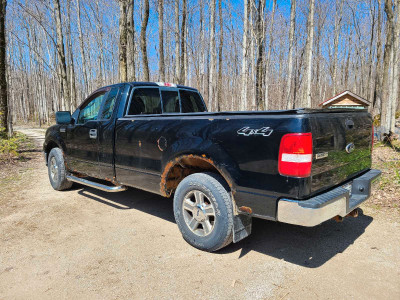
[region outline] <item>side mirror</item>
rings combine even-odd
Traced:
[[[71,124],[72,120],[71,113],[68,111],[59,111],[55,113],[56,122],[57,124],[62,125],[66,125]]]

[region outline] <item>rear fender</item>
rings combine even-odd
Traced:
[[[226,152],[222,147],[207,140],[204,140],[198,137],[192,137],[178,140],[167,148],[163,156],[162,163],[161,187],[161,192],[163,195],[167,195],[166,186],[166,180],[170,171],[175,165],[179,164],[186,159],[196,159],[201,160],[213,166],[226,181],[231,191],[232,195],[234,195],[236,190],[236,183],[239,176],[239,168],[235,162]]]

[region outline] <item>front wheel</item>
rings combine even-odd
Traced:
[[[233,223],[233,215],[232,202],[224,181],[222,177],[213,173],[195,173],[184,178],[177,187],[174,198],[174,211],[175,219],[184,239],[193,246],[199,249],[212,252],[220,249],[228,245],[232,242]]]
[[[70,189],[73,183],[66,179],[66,171],[63,153],[60,148],[53,148],[50,152],[48,156],[48,171],[49,179],[51,184],[54,189],[60,191]]]

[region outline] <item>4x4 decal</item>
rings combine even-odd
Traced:
[[[240,129],[236,132],[240,135],[248,136],[255,135],[261,135],[267,137],[271,135],[273,131],[274,130],[269,127],[263,127],[259,129],[252,129],[249,127],[244,127]]]

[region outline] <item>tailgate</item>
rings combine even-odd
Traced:
[[[311,178],[312,181],[311,192],[315,193],[319,191],[336,185],[350,179],[371,168],[372,119],[368,111],[338,112],[333,111],[310,115],[310,121],[313,138],[313,160]]]

